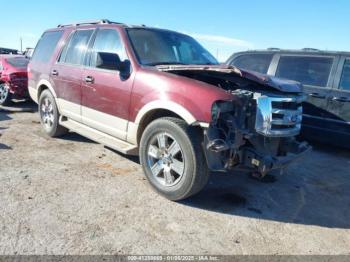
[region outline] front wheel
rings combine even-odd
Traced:
[[[147,127],[142,136],[140,144],[140,159],[145,174],[148,180],[155,190],[162,195],[171,200],[178,201],[189,197],[199,192],[206,184],[208,180],[209,174],[204,155],[201,145],[203,136],[198,129],[187,125],[185,121],[176,118],[168,117],[156,120]]]
[[[5,83],[1,83],[0,86],[0,105],[6,106],[10,104],[11,103],[12,95],[9,90],[9,88]]]

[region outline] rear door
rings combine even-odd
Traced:
[[[57,63],[52,66],[51,71],[51,78],[55,86],[57,94],[59,107],[62,114],[74,120],[81,122],[81,98],[82,94],[81,89],[81,81],[84,62],[88,45],[94,30],[92,29],[79,29],[72,33],[61,53]]]
[[[336,69],[339,58],[337,56],[313,55],[281,54],[279,58],[275,74],[275,76],[300,82],[304,85],[304,92],[309,96],[303,107],[304,115],[303,126],[303,130],[306,135],[313,135],[315,129],[320,130],[329,129],[329,124],[332,120],[332,116],[328,111],[328,105],[331,93],[334,77],[334,73]]]
[[[340,61],[334,83],[334,89],[332,90],[328,107],[328,111],[333,115],[333,128],[339,135],[347,137],[347,141],[350,141],[350,79],[350,56],[343,56]]]

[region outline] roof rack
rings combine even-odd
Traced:
[[[88,21],[76,23],[68,24],[59,24],[57,27],[59,28],[73,26],[87,25],[102,24],[121,24],[123,23],[113,22],[107,19],[99,19],[101,20]]]
[[[313,48],[302,48],[303,51],[321,51],[319,49]]]

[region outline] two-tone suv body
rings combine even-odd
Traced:
[[[232,67],[220,66],[213,56],[192,38],[186,35],[166,30],[137,26],[131,26],[102,20],[98,22],[60,26],[45,32],[38,43],[29,66],[29,88],[31,97],[39,104],[39,110],[43,127],[50,136],[62,135],[69,129],[126,154],[138,154],[145,173],[152,186],[161,194],[172,200],[184,199],[200,191],[207,182],[209,170],[222,171],[235,168],[241,168],[264,175],[272,169],[281,169],[309,149],[308,145],[297,143],[294,138],[300,129],[303,96],[302,87],[299,83],[271,78],[242,71]]]
[[[303,115],[303,121],[301,134],[305,138],[340,146],[350,148],[350,52],[320,51],[321,50],[307,48],[302,50],[287,50],[272,48],[267,50],[242,52],[234,54],[227,62],[228,65],[235,66],[243,69],[301,82],[304,86],[304,91],[308,96],[307,100],[303,105],[304,110]]]

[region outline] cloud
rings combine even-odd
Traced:
[[[243,48],[252,49],[254,48],[254,45],[248,41],[237,39],[224,36],[207,34],[190,33],[186,33],[198,40],[211,42],[228,46],[235,47],[239,47]]]

